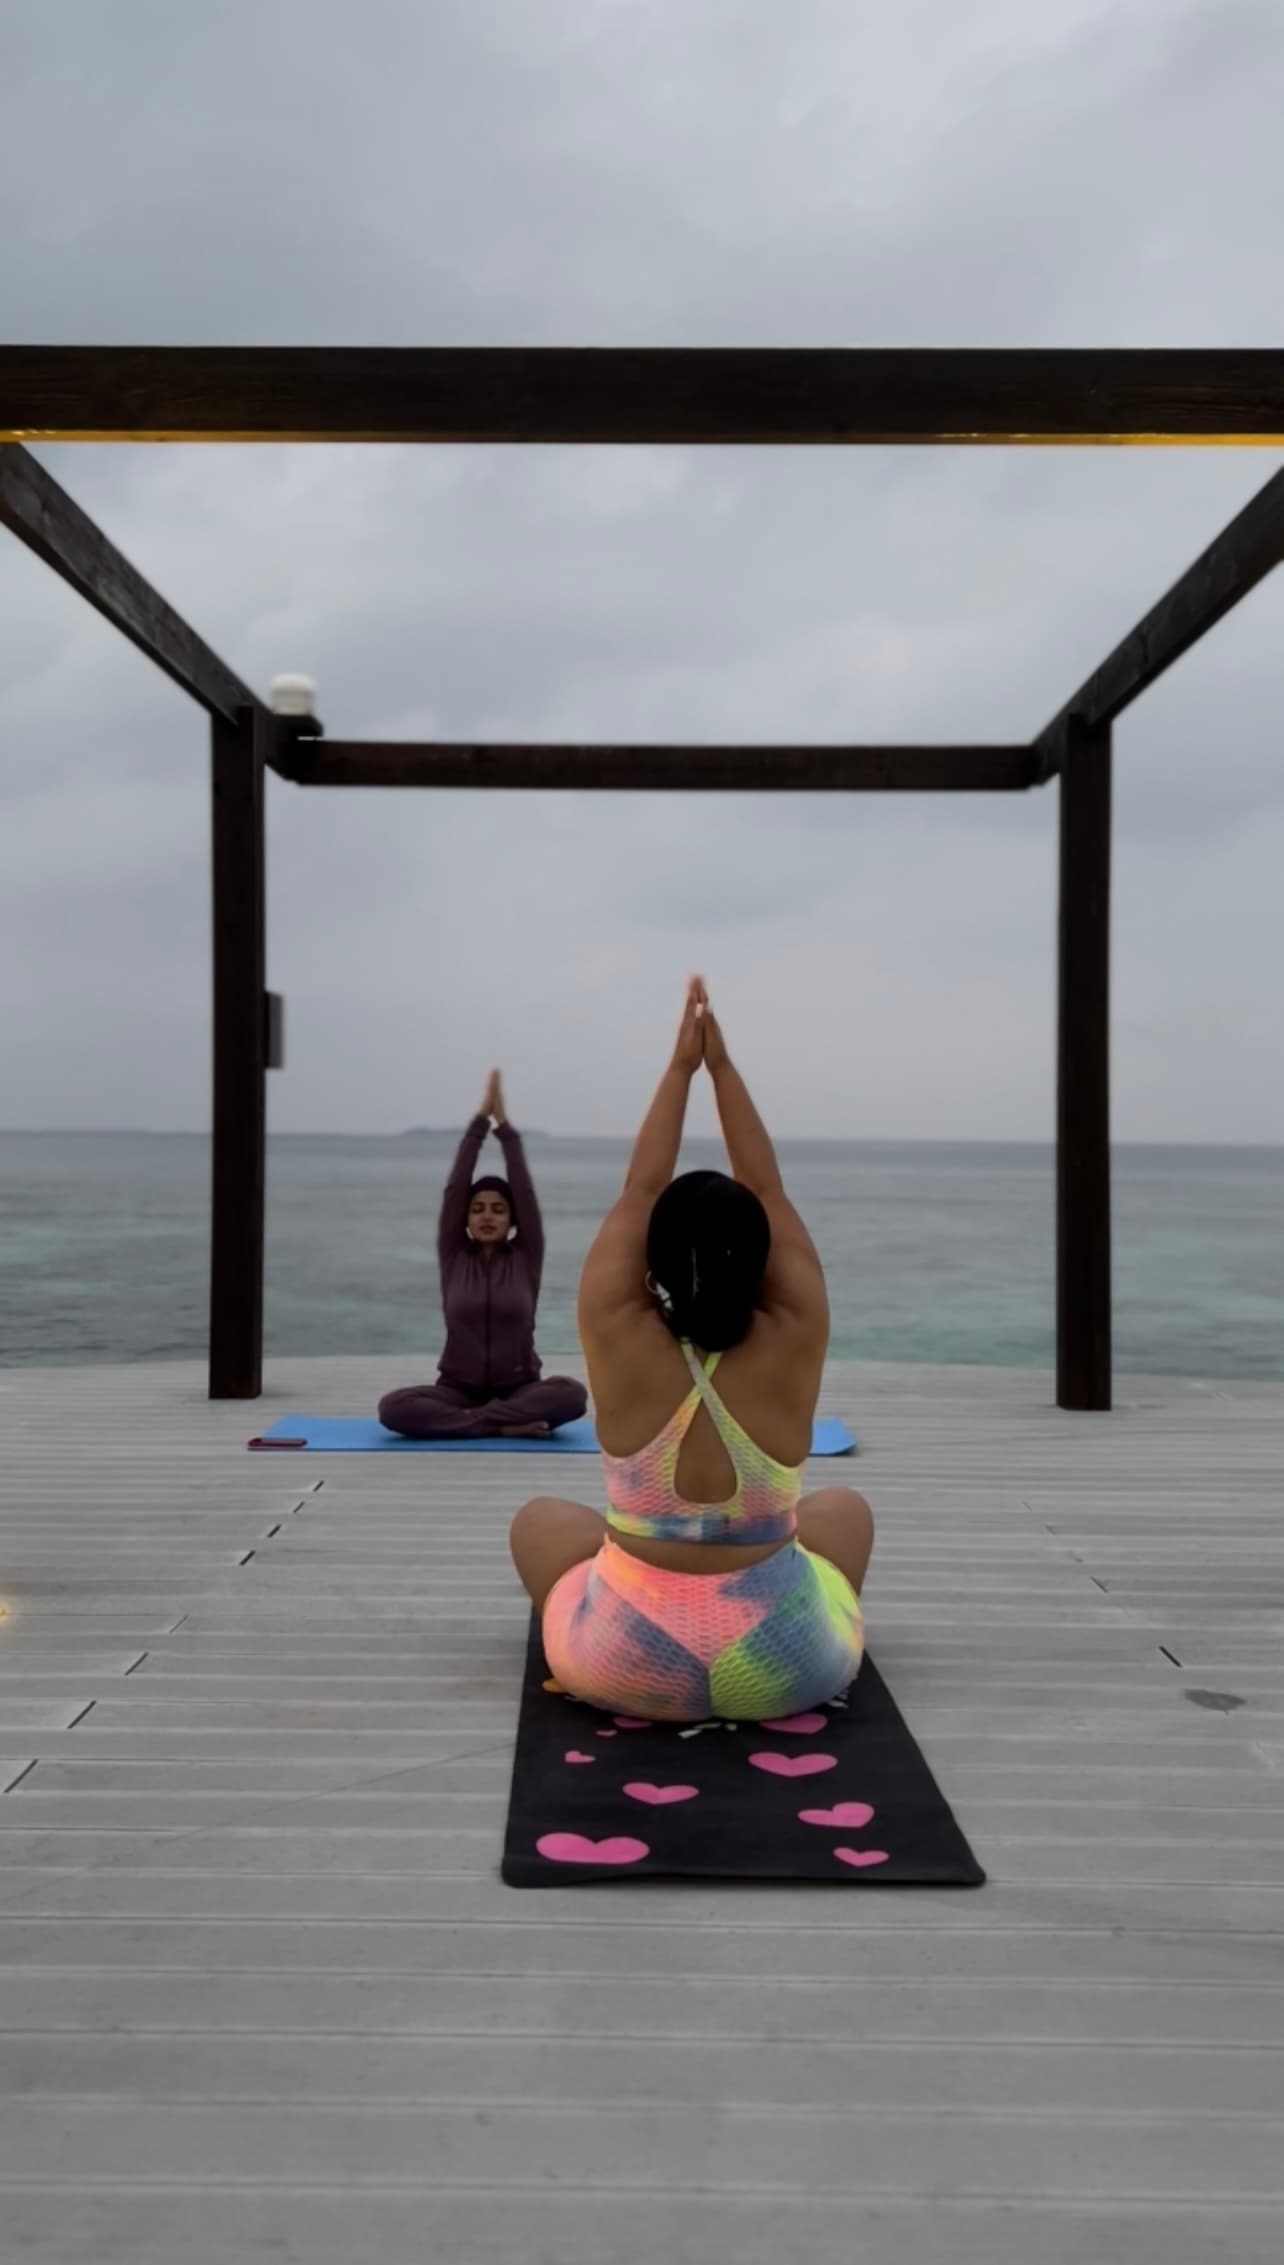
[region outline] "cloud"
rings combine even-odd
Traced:
[[[1263,344],[1284,160],[1274,113],[1284,22],[1267,0],[855,4],[855,0],[577,0],[554,9],[310,1],[240,0],[197,13],[139,0],[10,0],[0,122],[0,320],[12,340]],[[1023,738],[1034,731],[1274,467],[1269,452],[51,449],[46,461],[247,680],[306,667],[336,734],[609,738]],[[270,980],[289,994],[289,1070],[272,1088],[279,1125],[363,1130],[458,1116],[494,1056],[532,1120],[565,1131],[625,1130],[654,1077],[687,967],[707,962],[775,1123],[792,1132],[1038,1136],[1051,1126],[1055,797],[797,799],[315,794],[272,786]],[[208,1089],[207,759],[201,716],[16,544],[0,548],[0,1119],[201,1125]],[[1284,1065],[1262,1031],[1280,946],[1279,581],[1266,586],[1131,714],[1119,732],[1116,1101],[1123,1136],[1284,1139]]]

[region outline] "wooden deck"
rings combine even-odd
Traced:
[[[1277,2265],[1284,2190],[1284,1388],[1137,1384],[1110,1418],[1056,1415],[1047,1378],[1015,1372],[835,1369],[824,1405],[856,1423],[881,1532],[867,1599],[874,1650],[992,1877],[980,1893],[606,1888],[514,1894],[497,1874],[525,1622],[502,1542],[519,1495],[568,1481],[599,1500],[596,1466],[487,1458],[247,1456],[243,1440],[285,1407],[369,1408],[386,1364],[276,1363],[264,1404],[208,1406],[193,1366],[0,1374],[0,1964],[0,2257],[30,2265],[501,2265],[1214,2265]]]

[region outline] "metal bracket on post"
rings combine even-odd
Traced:
[[[285,1002],[283,996],[269,990],[264,993],[264,1034],[265,1068],[269,1071],[283,1069],[285,1064]]]

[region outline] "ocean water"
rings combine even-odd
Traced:
[[[781,1147],[787,1181],[819,1244],[831,1288],[833,1356],[910,1362],[1048,1365],[1054,1352],[1052,1151],[1043,1145],[800,1143]],[[201,1135],[0,1133],[0,1362],[60,1364],[187,1357],[203,1353],[207,1331],[208,1143]],[[387,1353],[390,1384],[431,1373],[440,1338],[433,1250],[436,1203],[454,1143],[443,1137],[280,1136],[270,1140],[265,1334],[268,1355]],[[1114,1160],[1116,1366],[1122,1371],[1247,1378],[1284,1378],[1284,1149],[1119,1148]],[[533,1138],[529,1150],[546,1219],[548,1250],[539,1332],[544,1357],[573,1349],[575,1280],[591,1235],[622,1181],[627,1143]],[[719,1161],[720,1151],[693,1142],[684,1162]]]

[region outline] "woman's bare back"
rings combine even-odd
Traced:
[[[792,1468],[804,1460],[809,1450],[823,1362],[806,1334],[765,1313],[756,1315],[747,1339],[718,1359],[717,1392],[732,1416],[771,1458]],[[659,1435],[692,1392],[692,1377],[681,1347],[655,1313],[643,1313],[585,1347],[599,1440],[611,1456],[634,1456]],[[692,1501],[716,1502],[729,1496],[736,1483],[727,1452],[706,1409],[701,1406],[684,1441],[677,1472],[678,1492]]]

